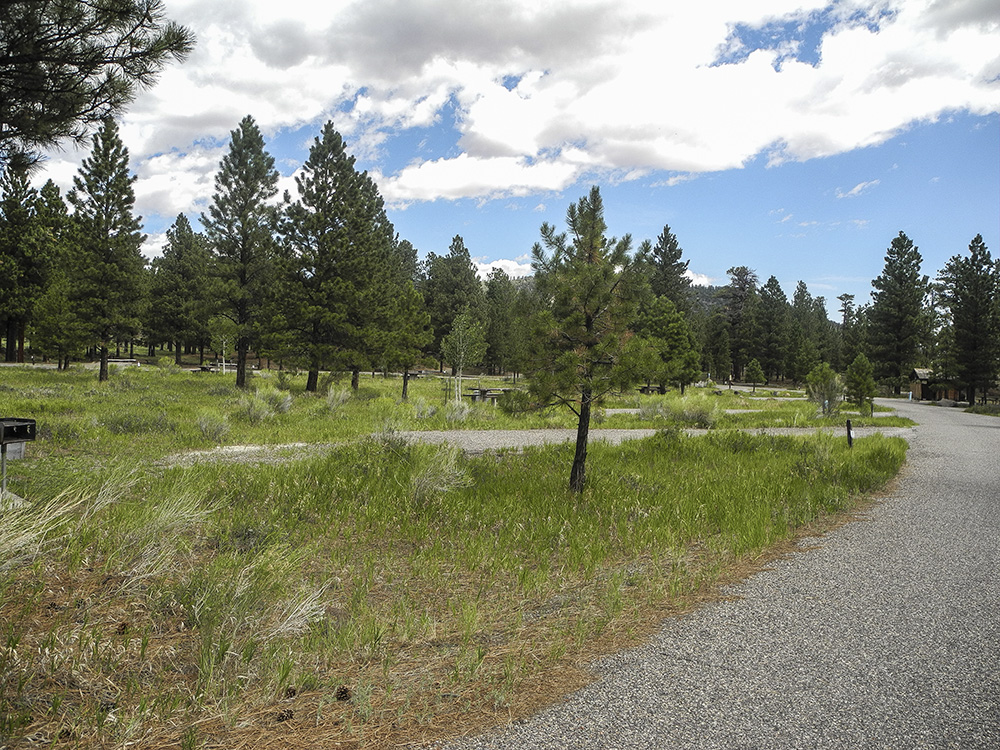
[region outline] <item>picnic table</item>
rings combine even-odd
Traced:
[[[508,388],[477,388],[469,388],[465,395],[470,398],[473,402],[490,400],[495,403],[496,399],[514,389]]]

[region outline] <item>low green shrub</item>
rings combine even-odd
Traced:
[[[503,413],[512,416],[526,414],[534,409],[534,405],[530,395],[526,390],[518,389],[513,389],[504,392],[497,400],[497,406]]]
[[[229,423],[224,417],[212,412],[203,412],[197,416],[197,425],[202,436],[211,442],[216,443],[221,443],[229,433]]]
[[[126,412],[108,415],[103,419],[103,425],[110,433],[120,435],[138,435],[158,433],[167,433],[176,429],[176,424],[168,418],[165,412],[148,410],[140,407]]]

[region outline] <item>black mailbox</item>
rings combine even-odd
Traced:
[[[0,445],[6,445],[12,443],[21,443],[35,440],[36,432],[36,420],[28,419],[2,418],[0,421]]]

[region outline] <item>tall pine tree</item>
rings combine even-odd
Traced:
[[[982,394],[996,382],[1000,358],[1000,262],[994,261],[981,236],[977,235],[970,244],[968,257],[954,255],[946,264],[939,277],[951,325],[951,356],[958,378],[967,387],[970,404],[975,404],[977,393]]]
[[[67,369],[71,357],[80,354],[88,344],[88,336],[73,292],[71,254],[70,249],[76,247],[72,225],[67,206],[56,184],[50,178],[41,189],[36,206],[36,223],[42,229],[49,245],[48,250],[50,269],[44,289],[34,306],[31,330],[32,349],[46,356],[56,356],[59,369]]]
[[[469,309],[474,318],[480,319],[483,305],[483,292],[469,251],[460,235],[456,235],[452,240],[448,255],[440,256],[430,252],[425,262],[426,276],[421,290],[431,316],[433,335],[430,354],[438,357],[443,369],[442,341],[451,330],[454,319],[465,310]]]
[[[248,114],[231,134],[230,150],[223,158],[215,178],[215,192],[207,214],[202,214],[201,220],[214,253],[218,286],[216,293],[223,307],[222,313],[236,325],[237,384],[241,389],[247,387],[247,358],[268,295],[271,291],[277,212],[272,200],[277,193],[278,173],[274,167],[274,159],[265,150],[263,137],[253,118]]]
[[[106,120],[101,128],[92,138],[92,154],[83,161],[67,199],[75,209],[73,217],[78,236],[77,252],[70,258],[72,291],[79,314],[92,342],[97,344],[100,357],[99,381],[108,380],[108,351],[113,342],[132,339],[139,333],[144,299],[143,269],[145,265],[140,249],[145,237],[141,231],[141,219],[133,214],[135,199],[133,185],[136,178],[129,173],[129,156],[113,120]]]
[[[790,308],[787,298],[776,277],[772,275],[761,288],[759,294],[758,317],[759,341],[756,353],[756,358],[768,379],[774,379],[785,375],[788,370],[790,323],[789,314]]]
[[[389,335],[396,323],[391,319],[411,270],[409,243],[397,242],[376,186],[366,172],[357,172],[354,157],[348,154],[341,136],[329,121],[315,140],[301,174],[296,177],[299,198],[286,209],[282,229],[287,248],[282,296],[283,318],[293,341],[290,345],[300,353],[308,368],[307,390],[316,391],[320,369],[335,364],[355,371],[377,359],[385,361],[399,352],[398,341]]]
[[[487,344],[485,363],[495,374],[503,374],[513,360],[515,331],[512,325],[516,292],[513,282],[507,273],[499,268],[495,268],[487,278],[485,286],[486,325],[485,329]]]
[[[208,343],[206,323],[213,313],[209,299],[208,280],[210,253],[205,237],[195,232],[186,216],[181,213],[167,232],[167,243],[161,256],[153,261],[152,288],[148,329],[153,342],[173,342],[176,364],[180,364],[184,347]]]
[[[928,277],[921,274],[920,268],[922,259],[918,249],[902,230],[892,241],[886,253],[883,272],[873,282],[873,300],[869,313],[869,340],[877,377],[887,381],[896,393],[900,392],[901,385],[912,368],[917,365],[920,346],[925,336],[926,318],[923,305],[928,289]]]
[[[641,245],[639,253],[647,267],[650,288],[653,296],[669,298],[679,311],[686,313],[691,309],[690,291],[691,281],[687,274],[689,261],[681,261],[683,252],[676,236],[666,224],[654,245],[646,241]]]
[[[44,285],[47,264],[44,255],[46,244],[35,219],[38,199],[37,192],[30,186],[26,168],[7,165],[0,180],[0,297],[3,301],[0,311],[0,323],[4,324],[6,335],[5,360],[9,362],[24,362],[24,336],[34,302],[40,294]]]

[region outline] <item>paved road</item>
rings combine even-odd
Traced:
[[[813,541],[820,548],[800,553],[732,589],[741,598],[711,604],[687,616],[670,621],[649,644],[597,663],[598,681],[561,704],[500,733],[466,742],[462,748],[708,748],[758,750],[775,748],[1000,749],[1000,419],[963,414],[960,410],[896,402],[900,413],[920,423],[912,433],[909,460],[895,491],[864,519]]]

